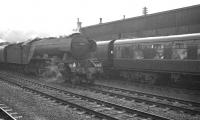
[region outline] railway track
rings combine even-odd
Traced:
[[[192,102],[194,101],[189,101],[173,98],[156,95],[142,92],[136,91],[127,90],[125,89],[108,86],[102,85],[89,86],[85,85],[87,86],[82,87],[82,89],[93,91],[100,93],[110,95],[108,96],[113,96],[117,98],[124,99],[131,101],[139,102],[140,103],[144,103],[149,105],[152,107],[161,107],[165,109],[169,109],[181,112],[187,113],[193,115],[200,115],[200,103]]]
[[[3,105],[1,101],[0,108],[0,120],[19,120],[23,117],[21,116],[16,112],[15,112],[10,108],[8,108],[10,107],[4,104]]]
[[[84,114],[88,114],[92,116],[92,117],[96,117],[101,119],[116,120],[130,119],[134,119],[145,120],[143,119],[152,120],[170,120],[169,118],[165,118],[165,117],[154,114],[141,111],[131,108],[116,104],[105,101],[98,99],[85,96],[75,93],[71,91],[67,91],[63,89],[54,87],[55,86],[50,86],[45,84],[36,82],[31,80],[20,79],[18,80],[16,76],[14,77],[8,77],[8,75],[2,75],[1,73],[1,78],[2,78],[8,82],[24,89],[28,91],[39,95],[52,100],[55,101],[60,104],[70,106],[80,112],[78,113]],[[50,94],[54,92],[64,95],[65,99],[61,99]],[[35,89],[28,87],[27,83],[29,86],[33,86],[41,87],[38,89],[45,89],[49,91],[47,92],[43,92],[35,88]]]

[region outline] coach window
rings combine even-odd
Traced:
[[[123,53],[121,52],[122,48],[121,50],[122,46],[116,46],[114,49],[115,53],[114,51],[114,56],[117,58],[121,58],[123,56],[121,54]]]
[[[200,43],[198,44],[197,55],[197,59],[200,59]]]
[[[134,51],[134,57],[132,58],[137,59],[143,59],[144,57],[143,53],[141,49],[137,49],[135,50]]]
[[[134,51],[137,50],[137,45],[133,44],[132,45],[130,49],[131,53],[131,58],[134,59],[135,59],[135,55]]]
[[[130,48],[132,47],[128,46],[123,46],[122,51],[122,58],[131,58],[132,56]]]
[[[175,59],[180,60],[187,59],[187,50],[186,46],[187,48],[186,44],[182,43],[176,43],[173,45],[172,54],[172,59]]]
[[[153,46],[155,51],[155,55],[154,59],[164,59],[164,45],[160,44],[154,44]]]
[[[156,52],[153,45],[151,44],[144,44],[143,47],[143,51],[144,59],[154,59],[154,58],[156,54]]]
[[[171,59],[172,55],[172,47],[171,43],[167,43],[169,44],[165,44],[164,47],[163,56],[165,57],[162,59]]]
[[[128,47],[129,49],[129,58],[133,59],[134,55],[134,48],[135,48],[133,44]]]
[[[121,56],[122,58],[126,58],[127,55],[125,54],[127,54],[126,49],[125,47],[122,47],[121,52]]]
[[[197,58],[198,54],[198,46],[199,45],[195,44],[196,43],[192,41],[188,43],[187,46],[187,50],[188,56],[187,54],[187,59],[189,59],[194,60],[199,58]]]
[[[135,45],[133,53],[133,59],[144,59],[144,54],[143,53],[142,46],[140,45]]]

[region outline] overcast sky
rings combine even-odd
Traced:
[[[103,22],[107,22],[122,19],[124,14],[128,18],[137,16],[142,15],[142,8],[146,5],[148,9],[148,13],[153,13],[182,7],[200,4],[200,0],[0,0],[0,31],[20,31],[32,33],[36,32],[39,35],[48,35],[52,36],[59,35],[70,34],[76,27],[77,18],[79,18],[82,23],[82,26],[86,26],[93,25],[99,23],[99,17],[103,18]]]

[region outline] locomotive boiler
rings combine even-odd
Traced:
[[[2,56],[5,58],[1,58],[1,63],[5,63],[13,69],[17,69],[22,70],[27,73],[31,73],[39,76],[46,77],[63,77],[67,80],[71,82],[79,82],[83,81],[91,83],[94,79],[93,77],[98,71],[99,63],[96,59],[92,58],[91,54],[96,50],[96,45],[95,41],[89,39],[79,33],[76,33],[69,36],[56,38],[50,37],[52,38],[38,38],[24,42],[15,44],[10,44],[4,47],[2,46],[3,49],[0,50],[0,56]]]

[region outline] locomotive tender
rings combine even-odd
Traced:
[[[190,83],[190,82],[199,83],[200,77],[200,33],[196,33],[192,34],[178,35],[168,36],[152,37],[144,38],[140,38],[117,40],[101,41],[97,42],[97,50],[96,55],[103,64],[104,71],[107,75],[114,76],[118,75],[129,80],[149,84],[155,84]]]
[[[11,44],[0,46],[0,62],[2,68],[9,68],[22,71],[26,73],[29,73],[44,77],[63,77],[71,82],[75,83],[79,82],[83,82],[94,83],[94,75],[99,72],[99,68],[102,65],[98,61],[93,58],[92,59],[90,54],[96,50],[96,45],[95,41],[89,39],[79,33],[75,33],[71,35],[63,37],[55,38],[37,38],[33,40],[26,41],[24,42]]]

